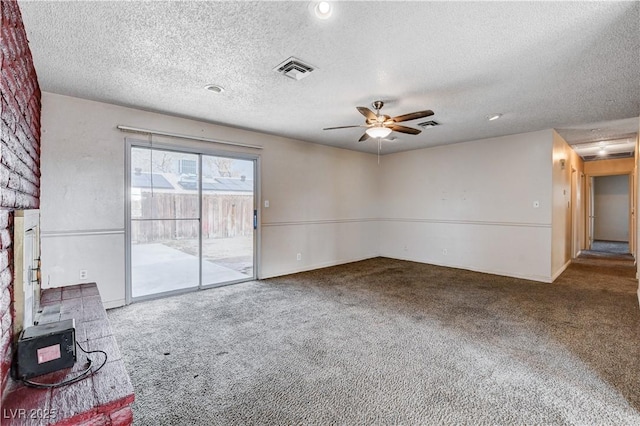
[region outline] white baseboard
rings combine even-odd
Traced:
[[[405,257],[389,256],[381,255],[379,256],[395,259],[427,264],[432,265],[464,270],[488,274],[508,277],[540,282],[549,283],[553,282],[551,276],[546,276],[527,274],[521,274],[497,270],[478,268],[448,263],[444,263],[433,260],[415,259]]]
[[[103,302],[103,305],[105,309],[110,309],[125,306],[125,299],[120,299],[118,300]]]
[[[571,260],[569,260],[552,276],[551,282],[555,281],[568,267],[571,263]]]
[[[403,260],[420,263],[465,270],[489,274],[509,277],[547,283],[551,283],[566,270],[571,263],[571,261],[566,262],[553,276],[547,276],[527,274],[521,274],[498,270],[476,268],[454,264],[438,262],[433,260],[415,259],[407,257],[397,256],[392,256],[381,254],[373,254],[365,257],[341,260],[310,265],[300,268],[291,269],[260,276],[259,279],[265,279],[308,271],[360,261],[378,257],[387,257],[393,259]]]
[[[296,268],[277,272],[266,275],[260,275],[258,279],[267,279],[287,275],[319,269],[350,263],[371,259],[380,256],[377,254],[373,254],[368,256],[357,258],[347,259],[321,263],[310,265],[305,266],[301,268]]]

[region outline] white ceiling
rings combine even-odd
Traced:
[[[440,125],[416,136],[393,133],[399,139],[382,145],[386,153],[556,127],[569,143],[592,141],[598,131],[613,139],[637,131],[640,112],[640,2],[333,2],[334,11],[330,20],[318,20],[311,11],[314,3],[299,1],[277,2],[41,2],[19,1],[42,90],[165,113],[319,143],[375,153],[376,141],[357,143],[363,129],[321,130],[325,127],[362,124],[365,120],[354,107],[370,105],[377,98],[385,101],[383,112],[392,116],[430,108]],[[275,73],[272,68],[292,55],[317,67],[316,71],[299,82]],[[217,95],[202,88],[211,82],[225,87],[225,92]],[[503,118],[489,122],[486,115],[502,112]],[[424,119],[402,123],[413,127]]]

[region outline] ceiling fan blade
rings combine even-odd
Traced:
[[[337,127],[323,128],[323,130],[332,130],[337,129],[354,128],[361,127],[365,127],[367,126],[359,125],[352,125],[348,126],[341,126]]]
[[[393,124],[386,126],[396,132],[411,134],[414,135],[421,133],[421,130],[416,129],[404,126]]]
[[[358,142],[362,142],[368,139],[369,139],[369,135],[365,132],[358,141]]]
[[[430,116],[434,114],[434,112],[430,110],[426,110],[424,111],[420,111],[402,115],[391,118],[391,121],[396,122],[401,122],[413,120]]]
[[[377,117],[375,113],[374,113],[369,109],[365,107],[356,107],[359,112],[364,116],[367,118],[367,122],[369,123],[371,121],[376,121]]]

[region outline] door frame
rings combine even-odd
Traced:
[[[172,295],[225,286],[258,279],[261,256],[259,248],[261,247],[261,214],[260,207],[261,203],[260,184],[261,169],[260,164],[261,156],[240,151],[232,151],[213,148],[200,145],[159,142],[137,138],[125,137],[125,180],[124,184],[125,200],[125,303],[128,305],[136,302],[166,297]],[[255,220],[253,243],[253,276],[246,279],[214,284],[202,285],[202,187],[202,173],[199,174],[199,211],[200,222],[199,245],[199,282],[197,287],[169,291],[151,295],[132,298],[131,230],[131,150],[135,147],[173,151],[198,155],[198,165],[200,172],[202,168],[202,156],[205,155],[252,161],[254,170],[254,182],[253,199]]]
[[[580,193],[581,192],[580,177],[579,171],[575,167],[571,167],[571,212],[571,259],[575,259],[579,254],[581,250],[580,247],[580,204],[581,200]]]
[[[635,205],[636,199],[633,193],[635,186],[633,184],[634,172],[597,172],[595,173],[590,173],[586,175],[587,187],[585,192],[587,196],[585,201],[586,207],[585,211],[587,220],[586,226],[587,238],[586,237],[587,250],[591,250],[594,239],[595,223],[595,197],[594,193],[595,187],[594,182],[596,177],[619,176],[628,176],[629,180],[628,191],[628,208],[629,218],[628,225],[629,238],[628,242],[629,246],[629,252],[635,257],[635,238],[632,234],[635,230],[635,226],[634,222],[635,216]]]

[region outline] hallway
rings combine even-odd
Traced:
[[[583,250],[577,258],[572,260],[574,263],[606,267],[620,267],[622,272],[624,271],[623,275],[632,274],[635,276],[635,260],[633,256],[629,251],[629,247],[628,243],[623,242],[601,241],[595,240],[592,245],[592,250]]]

